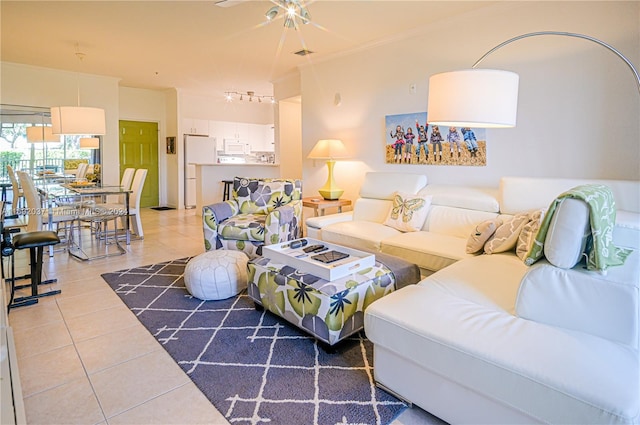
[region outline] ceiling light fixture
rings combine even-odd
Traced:
[[[268,9],[265,15],[268,21],[273,21],[279,14],[280,10],[284,10],[284,26],[288,28],[298,29],[298,18],[302,24],[308,24],[311,19],[309,12],[305,5],[303,0],[270,0],[275,5]]]
[[[232,102],[236,96],[239,96],[239,100],[243,101],[245,96],[247,96],[249,102],[253,102],[254,98],[259,103],[263,103],[263,99],[267,100],[271,103],[276,103],[274,97],[270,95],[256,95],[254,91],[241,92],[231,91],[226,91],[225,94],[225,98],[227,102]]]
[[[51,118],[53,134],[70,135],[104,135],[106,132],[105,113],[104,109],[88,107],[80,107],[80,91],[79,72],[77,78],[77,106],[63,106],[51,107]],[[86,54],[80,52],[76,43],[76,55],[81,63]]]

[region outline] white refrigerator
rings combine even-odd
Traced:
[[[196,205],[196,177],[195,164],[216,164],[216,137],[186,135],[184,138],[184,200],[185,208],[194,208]]]

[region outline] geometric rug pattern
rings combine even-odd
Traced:
[[[404,403],[373,385],[373,348],[362,332],[334,346],[335,351],[328,353],[312,337],[267,311],[257,311],[245,292],[226,300],[204,301],[191,297],[184,286],[183,273],[189,258],[102,274],[103,278],[220,412],[233,424],[388,424],[407,407]]]

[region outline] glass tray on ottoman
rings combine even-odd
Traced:
[[[331,281],[347,276],[372,266],[375,264],[375,255],[370,253],[310,238],[305,238],[294,241],[290,241],[278,244],[263,246],[262,256],[292,267],[305,273],[311,274],[320,278]],[[312,258],[315,255],[329,252],[334,251],[341,253],[348,254],[348,257],[331,263],[324,263]],[[305,253],[303,249],[313,245],[323,245],[329,249],[316,253]],[[306,245],[298,248],[291,248],[291,244],[301,240],[306,240]]]

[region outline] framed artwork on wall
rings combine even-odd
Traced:
[[[166,137],[166,153],[169,154],[176,154],[176,150],[175,137]]]
[[[385,116],[385,162],[391,164],[486,166],[486,129],[448,127],[444,128],[428,124],[426,111],[406,114],[390,115]]]

